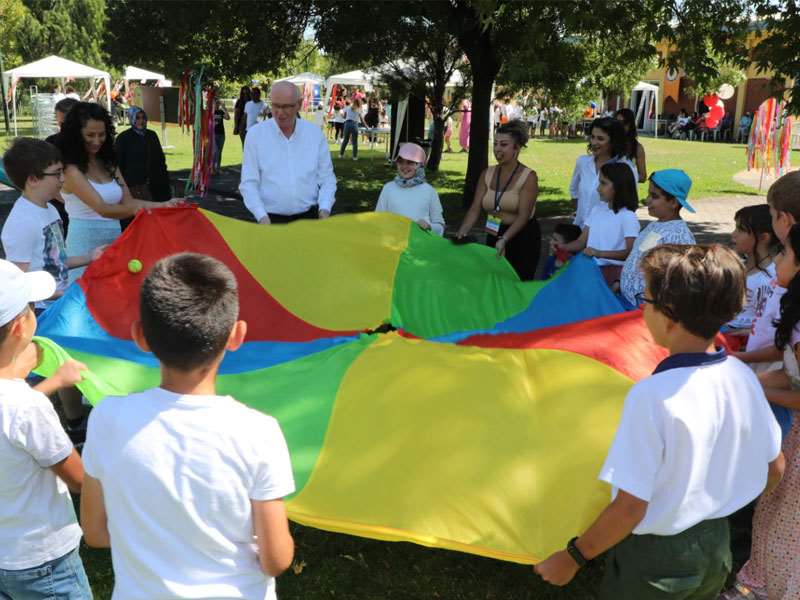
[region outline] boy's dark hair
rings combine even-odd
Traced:
[[[141,286],[140,309],[143,334],[152,352],[165,366],[183,371],[188,371],[209,364],[222,354],[239,313],[237,282],[232,272],[221,262],[208,256],[192,253],[180,253],[159,260],[152,268]]]
[[[769,235],[769,243],[770,250],[776,246],[778,241],[773,229],[771,217],[768,204],[759,204],[741,208],[735,214],[735,222],[737,229],[752,235],[756,238],[756,244],[754,248],[754,256],[756,268],[767,274],[769,273],[760,266],[761,262],[770,255],[760,256],[758,252],[758,238],[765,233]]]
[[[800,222],[800,171],[793,171],[783,175],[774,182],[770,187],[767,193],[767,203],[778,211],[785,212],[791,214],[796,221]]]
[[[554,228],[554,233],[560,235],[564,238],[565,243],[571,242],[579,238],[582,232],[581,228],[577,225],[566,223],[558,223]]]
[[[606,178],[610,180],[614,188],[614,198],[612,202],[611,207],[614,213],[618,213],[623,207],[633,212],[637,210],[639,203],[637,185],[636,180],[631,169],[627,164],[619,162],[606,162],[601,168],[601,172]]]
[[[800,321],[800,273],[797,273],[788,284],[786,293],[781,297],[779,319],[773,322],[775,329],[774,343],[779,350],[783,350],[790,342],[793,331]],[[795,224],[790,229],[786,241],[786,245],[791,247],[795,255],[795,260],[800,260],[800,224]]]
[[[32,138],[21,137],[14,140],[11,146],[3,155],[3,162],[4,168],[11,182],[20,190],[24,190],[28,177],[43,178],[45,169],[52,165],[61,161],[61,154],[58,148],[44,141]]]
[[[647,284],[646,291],[654,308],[671,320],[680,324],[689,332],[704,339],[712,339],[724,324],[728,322],[742,310],[746,291],[744,267],[739,257],[730,249],[719,244],[689,246],[674,244],[664,244],[651,250],[641,259],[641,268]]]
[[[55,104],[54,110],[61,113],[65,115],[69,113],[69,111],[80,101],[73,98],[63,98]]]

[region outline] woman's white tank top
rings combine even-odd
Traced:
[[[81,200],[74,193],[61,193],[65,203],[66,211],[71,219],[116,220],[101,216]],[[114,180],[104,183],[100,183],[87,179],[92,187],[96,190],[105,204],[113,205],[121,202],[123,194],[121,186]]]

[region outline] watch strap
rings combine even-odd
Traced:
[[[576,563],[579,567],[583,567],[589,562],[577,547],[576,544],[577,537],[573,537],[568,543],[566,549],[567,552]]]

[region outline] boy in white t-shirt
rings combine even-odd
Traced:
[[[243,598],[262,600],[276,598],[274,577],[290,566],[294,550],[283,499],[295,490],[287,446],[277,421],[226,396],[216,395],[215,377],[226,350],[238,350],[246,335],[246,323],[237,319],[239,309],[236,279],[229,269],[213,258],[186,252],[157,261],[141,285],[140,320],[132,325],[133,338],[144,351],[152,351],[161,364],[161,386],[141,393],[104,399],[91,413],[83,456],[86,474],[81,501],[81,519],[88,545],[111,548],[115,578],[114,599]]]
[[[565,586],[586,562],[607,551],[605,576],[600,587],[599,599],[715,600],[732,569],[727,517],[779,483],[783,470],[780,430],[754,372],[713,344],[719,329],[741,309],[745,294],[744,268],[732,250],[719,246],[684,246],[668,244],[651,250],[640,263],[645,276],[644,319],[655,342],[668,349],[671,355],[659,364],[653,375],[635,384],[627,395],[618,428],[599,478],[612,486],[612,501],[588,530],[568,543],[567,549],[556,553],[534,568],[547,582]]]
[[[56,282],[55,298],[63,294],[68,284],[68,269],[85,266],[103,251],[99,248],[93,256],[67,257],[62,225],[58,211],[47,202],[59,194],[63,183],[63,168],[59,150],[50,143],[30,138],[17,138],[3,156],[3,161],[7,174],[16,187],[22,190],[3,226],[0,238],[7,259],[24,271],[45,271],[51,274]],[[46,308],[47,302],[37,303],[37,309]]]
[[[11,599],[57,598],[67,600],[89,600],[93,597],[77,550],[82,534],[76,519],[69,491],[80,492],[83,476],[81,460],[61,426],[51,403],[45,395],[61,387],[77,383],[84,366],[74,361],[66,362],[54,376],[32,388],[24,381],[37,361],[37,352],[31,341],[36,325],[36,317],[28,304],[49,297],[55,291],[55,282],[49,274],[41,271],[25,273],[11,262],[0,260],[0,598]]]

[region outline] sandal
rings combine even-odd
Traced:
[[[719,595],[717,600],[762,600],[762,597],[761,597],[748,587],[738,582],[736,582],[733,587]]]

